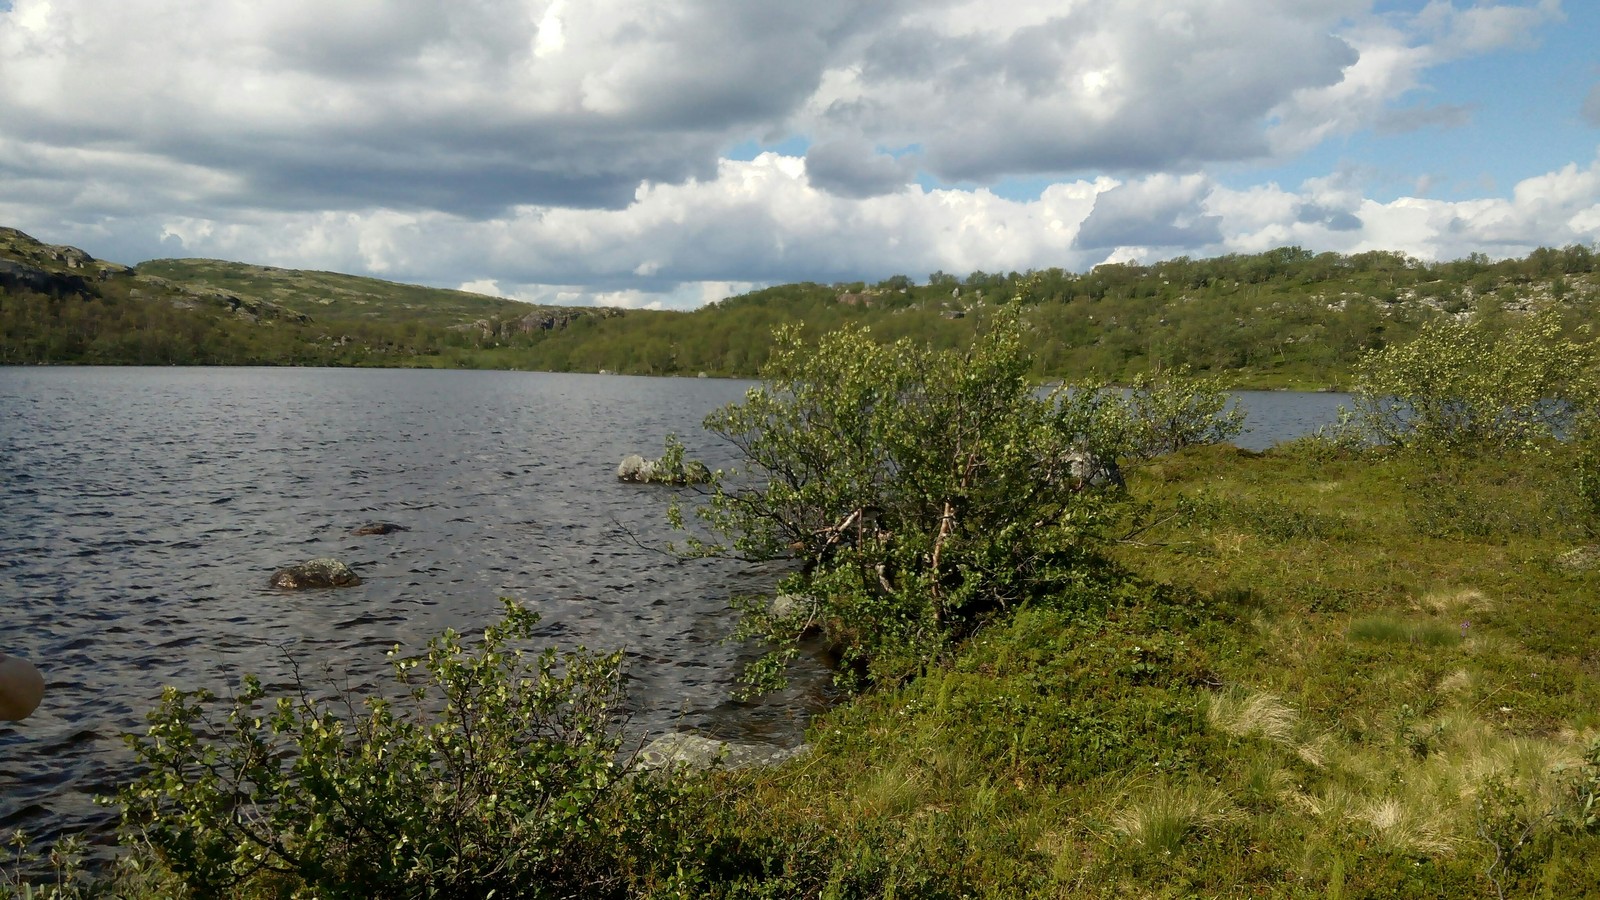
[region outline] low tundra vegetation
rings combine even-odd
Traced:
[[[113,882],[84,879],[63,853],[56,882],[24,885],[18,866],[0,867],[0,896],[484,896],[777,897],[1590,897],[1600,888],[1600,572],[1587,409],[1574,391],[1570,420],[1549,431],[1508,420],[1510,433],[1427,429],[1386,433],[1361,425],[1252,454],[1220,443],[1214,431],[1124,467],[1125,484],[1093,485],[1067,454],[1133,461],[1129,407],[1091,390],[1041,399],[1022,379],[1026,364],[1003,327],[963,356],[835,334],[813,351],[786,337],[766,386],[711,419],[711,429],[737,443],[754,469],[714,475],[705,495],[676,512],[702,551],[797,557],[789,589],[812,597],[781,616],[767,603],[748,604],[745,631],[772,641],[771,677],[807,625],[842,647],[859,692],[812,723],[809,752],[778,768],[669,775],[634,774],[615,730],[615,657],[518,654],[520,612],[473,644],[451,635],[398,673],[420,693],[333,709],[302,698],[268,701],[249,682],[234,704],[173,692],[137,744],[151,772],[124,793],[126,868]],[[1401,377],[1420,355],[1371,360],[1400,374],[1362,402],[1446,409],[1455,381]],[[1537,347],[1584,353],[1583,336],[1532,327]]]

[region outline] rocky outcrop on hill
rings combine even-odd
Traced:
[[[134,279],[127,295],[134,300],[164,300],[179,308],[190,309],[203,306],[219,307],[251,322],[270,321],[309,323],[309,317],[271,302],[243,297],[202,285],[189,285],[139,273],[135,268],[99,260],[75,247],[45,244],[16,229],[0,227],[0,290],[25,290],[57,297],[92,297],[100,294],[99,285],[117,278]]]
[[[102,261],[75,247],[45,244],[16,229],[0,227],[0,290],[26,290],[58,297],[73,296],[90,296],[96,293],[95,285],[116,276],[130,275],[133,270],[126,266]]]
[[[546,331],[561,331],[583,318],[609,319],[622,315],[622,310],[606,307],[536,307],[533,311],[519,318],[507,319],[480,319],[473,322],[451,327],[457,330],[481,332],[485,338],[501,338],[519,334],[528,334]]]
[[[198,287],[174,282],[158,276],[140,274],[136,277],[143,288],[135,288],[130,295],[136,299],[150,299],[152,295],[168,297],[176,307],[190,309],[202,306],[221,307],[239,317],[253,322],[276,321],[304,324],[312,321],[309,316],[274,303],[253,298],[244,298],[231,293],[207,287]]]
[[[89,284],[81,275],[51,272],[41,268],[5,259],[0,259],[0,290],[26,290],[58,297],[90,295],[91,291]]]

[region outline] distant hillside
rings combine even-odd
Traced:
[[[462,291],[428,288],[330,272],[292,270],[209,259],[159,259],[138,264],[136,273],[194,287],[202,287],[254,300],[273,303],[317,319],[345,321],[356,320],[420,323],[442,327],[473,322],[520,319],[534,310],[529,304]]]
[[[1317,254],[1294,247],[1201,260],[1182,258],[1152,265],[1108,264],[1080,274],[1054,269],[1030,273],[972,273],[963,278],[936,272],[921,285],[902,275],[876,283],[786,284],[731,297],[691,313],[638,315],[602,322],[507,356],[524,368],[688,374],[751,375],[765,360],[774,326],[799,320],[811,335],[849,324],[865,325],[885,341],[905,336],[947,347],[965,346],[999,304],[1021,302],[1039,377],[1093,377],[1125,382],[1141,372],[1183,365],[1224,376],[1237,386],[1313,388],[1346,385],[1354,361],[1368,350],[1410,337],[1427,319],[1443,316],[1511,317],[1551,305],[1564,309],[1573,327],[1595,321],[1600,288],[1594,251],[1577,245],[1559,250],[1541,249],[1520,260],[1493,262],[1483,257],[1428,264],[1397,253]]]
[[[211,260],[157,260],[133,268],[98,260],[78,248],[45,244],[18,230],[0,227],[0,364],[37,363],[131,364],[464,366],[479,365],[478,355],[509,344],[531,345],[580,321],[619,316],[618,310],[539,306],[465,292],[421,287],[333,273],[298,271]]]
[[[800,321],[809,335],[847,325],[867,325],[880,340],[908,337],[946,347],[965,346],[999,304],[1022,303],[1039,377],[1095,377],[1123,382],[1144,371],[1182,365],[1225,376],[1238,387],[1341,386],[1361,353],[1410,336],[1430,317],[1475,315],[1493,320],[1555,305],[1575,327],[1595,321],[1600,285],[1591,248],[1539,249],[1524,259],[1493,262],[1484,257],[1430,264],[1397,253],[1317,254],[1295,247],[1201,260],[1182,258],[1150,265],[1107,264],[1086,272],[932,274],[921,284],[902,274],[875,284],[788,284],[729,298],[690,313],[534,306],[497,298],[326,272],[307,272],[212,260],[155,260],[134,269],[93,259],[78,249],[43,244],[13,229],[0,229],[0,363],[356,365],[452,367],[679,375],[752,376],[766,359],[774,327]]]

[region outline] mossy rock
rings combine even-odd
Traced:
[[[363,581],[349,566],[338,560],[330,558],[317,558],[297,565],[278,570],[272,577],[271,585],[276,588],[289,590],[329,588],[359,585]]]

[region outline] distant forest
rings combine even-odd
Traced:
[[[1571,245],[1498,262],[1481,255],[1433,264],[1392,252],[1315,253],[1296,247],[1198,260],[1185,257],[1149,265],[1105,263],[1081,275],[1054,268],[1036,272],[932,274],[919,282],[902,274],[876,283],[786,284],[732,297],[691,312],[559,309],[326,273],[304,273],[212,261],[156,261],[132,270],[103,265],[97,278],[63,278],[53,284],[0,281],[0,364],[305,365],[489,368],[664,375],[754,376],[766,358],[775,326],[800,320],[812,335],[847,325],[865,325],[882,341],[908,337],[940,347],[964,347],[998,305],[1022,303],[1038,376],[1127,380],[1140,373],[1178,366],[1224,376],[1238,387],[1341,386],[1360,353],[1408,338],[1431,317],[1475,315],[1489,321],[1555,305],[1575,328],[1593,322],[1599,287],[1592,248]],[[41,269],[69,248],[0,246],[0,254]]]

